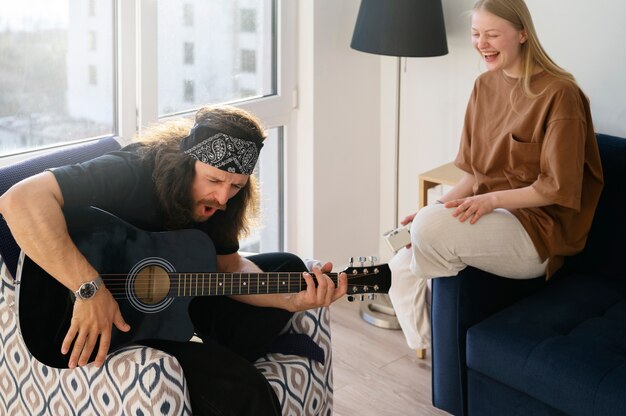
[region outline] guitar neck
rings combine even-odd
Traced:
[[[306,288],[306,282],[301,272],[275,273],[213,273],[167,273],[169,280],[169,289],[167,293],[168,297],[222,296],[227,295],[252,295],[300,292]],[[163,279],[147,279],[142,282],[136,282],[136,289],[142,293],[159,292],[161,288],[157,287]],[[338,273],[326,273],[336,285]],[[106,283],[115,297],[115,288]]]
[[[170,297],[235,295],[258,294],[286,294],[300,292],[306,288],[306,283],[301,272],[251,273],[169,273],[171,285],[169,293]],[[327,273],[333,282],[337,283],[337,273]]]

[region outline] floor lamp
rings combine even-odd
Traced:
[[[442,5],[441,0],[362,0],[356,22],[350,47],[363,52],[397,57],[397,88],[395,153],[394,160],[395,169],[394,192],[394,225],[398,225],[400,128],[401,68],[401,57],[431,57],[445,55],[448,51]],[[363,319],[376,326],[393,329],[400,329],[399,324],[387,295],[383,295],[372,301],[362,303],[360,312]]]

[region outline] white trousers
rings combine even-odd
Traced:
[[[530,238],[517,218],[505,209],[497,209],[481,218],[474,224],[470,224],[468,220],[462,223],[452,215],[453,209],[446,209],[441,203],[421,208],[412,222],[410,231],[412,245],[410,249],[403,248],[392,258],[389,264],[392,272],[392,284],[389,292],[389,296],[409,347],[415,349],[424,349],[430,347],[431,338],[430,321],[430,298],[429,279],[437,277],[454,276],[466,267],[471,266],[501,276],[514,279],[526,279],[538,277],[545,273],[547,261],[542,262]]]

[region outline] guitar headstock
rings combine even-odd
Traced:
[[[387,264],[372,264],[366,265],[362,261],[360,266],[351,265],[342,270],[347,274],[348,282],[348,286],[347,295],[350,297],[356,295],[367,295],[384,294],[388,293],[391,283],[391,270]]]

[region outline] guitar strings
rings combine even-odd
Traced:
[[[167,275],[170,279],[170,281],[189,279],[199,279],[203,276],[198,277],[195,275],[202,275],[204,274],[207,280],[223,279],[224,277],[218,275],[223,274],[230,274],[228,273],[215,272],[207,273],[183,273],[176,272],[172,273],[167,273]],[[261,279],[266,280],[275,279],[300,280],[304,281],[304,277],[300,274],[285,276],[270,276],[266,277],[262,275],[279,274],[278,273],[259,273],[260,276],[252,276],[256,273],[249,273],[248,279]],[[108,273],[99,275],[104,278],[105,284],[109,282],[126,282],[128,279],[128,274],[124,273]],[[358,278],[369,276],[375,276],[378,274],[372,273],[362,273],[360,274],[351,274],[347,275],[348,280]],[[331,279],[338,278],[338,273],[326,273]],[[230,279],[239,279],[239,276],[233,277]],[[118,278],[114,277],[116,276],[121,276]],[[311,277],[315,279],[314,275]]]
[[[187,275],[196,273],[169,273],[171,285],[167,295],[171,291],[176,289],[171,287],[176,284],[180,284],[180,280],[189,280],[183,291],[183,296],[214,296],[237,294],[246,294],[245,290],[238,293],[225,293],[227,288],[233,289],[239,286],[225,281],[225,285],[219,287],[215,286],[215,293],[211,293],[211,285],[209,285],[209,290],[204,291],[197,287],[199,282],[195,281],[192,282],[193,279]],[[128,279],[128,274],[102,274],[105,279],[105,284],[115,299],[127,299],[131,297],[127,295],[126,286]],[[284,284],[276,282],[270,283],[266,285],[260,285],[257,281],[254,287],[254,283],[247,286],[249,289],[253,289],[253,294],[264,294],[263,291],[268,289],[269,294],[281,294],[298,293],[299,291],[306,290],[306,285],[302,286],[305,282],[301,274],[297,274],[288,276],[287,280],[299,279],[296,284],[300,286],[300,290],[296,291],[280,292],[278,289],[285,288]],[[368,273],[361,273],[347,275],[348,281],[367,276],[376,276],[376,274]],[[364,289],[376,286],[376,284],[353,284],[352,287]],[[219,278],[216,273],[210,273],[214,278],[212,283],[216,283]],[[330,278],[338,278],[338,273],[326,273]],[[125,276],[122,278],[112,278],[108,276]],[[277,276],[270,276],[270,279],[275,279]],[[291,287],[291,283],[296,283],[292,281],[288,287]],[[219,294],[221,288],[223,293]],[[166,295],[164,299],[170,297]],[[182,278],[183,274],[187,276]],[[172,275],[178,275],[173,278]],[[364,293],[355,293],[359,295]],[[333,280],[335,284],[338,282]],[[208,291],[208,295],[204,293]],[[258,290],[254,291],[255,287]]]

